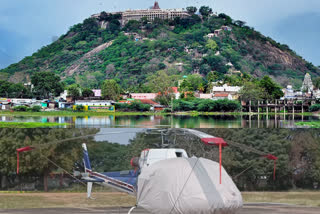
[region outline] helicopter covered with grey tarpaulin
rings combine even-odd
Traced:
[[[243,203],[241,193],[225,170],[222,167],[222,184],[219,183],[219,163],[203,158],[178,158],[176,159],[164,160],[156,162],[148,167],[143,168],[138,180],[137,205],[144,208],[152,213],[163,214],[189,214],[193,213],[206,214],[233,214],[242,208]]]

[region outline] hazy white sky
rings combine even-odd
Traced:
[[[92,14],[102,11],[118,11],[130,8],[133,9],[146,8],[154,4],[154,0],[134,0],[136,1],[124,0],[115,1],[107,0],[0,0],[0,68],[17,61],[25,56],[30,55],[42,46],[50,43],[53,36],[59,36],[67,31],[69,27],[82,21]],[[286,43],[298,53],[315,64],[320,65],[319,43],[320,33],[319,23],[320,19],[320,0],[206,0],[159,0],[160,8],[184,8],[191,5],[197,6],[206,5],[212,7],[214,11],[226,13],[234,19],[241,19],[264,34],[273,38],[282,43]]]

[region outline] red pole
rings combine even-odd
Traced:
[[[222,184],[221,170],[222,160],[222,145],[220,142],[219,147],[219,160],[220,158],[219,163],[220,177],[220,184]]]
[[[19,152],[17,152],[17,174],[19,174]]]
[[[276,170],[276,160],[274,160],[274,171],[273,180],[277,179],[275,178]]]

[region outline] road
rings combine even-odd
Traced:
[[[51,214],[63,214],[67,213],[74,214],[103,214],[101,213],[108,214],[127,214],[130,208],[48,208],[44,209],[36,209],[14,210],[0,210],[0,214],[44,214],[42,213]],[[277,204],[266,204],[263,203],[259,204],[246,204],[243,209],[238,213],[241,214],[298,214],[320,214],[320,208],[306,207],[302,207],[289,205]],[[133,210],[132,214],[147,214],[150,213],[140,208]]]

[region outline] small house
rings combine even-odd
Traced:
[[[199,98],[202,99],[212,99],[212,96],[214,95],[210,94],[199,94]]]
[[[205,37],[210,38],[208,39],[215,37],[216,36],[215,33],[210,33],[205,36]]]
[[[63,109],[72,108],[73,104],[74,103],[63,102],[59,102],[58,104],[58,108],[61,109]]]
[[[222,26],[221,29],[225,31],[232,31],[232,28],[228,26]]]
[[[217,93],[218,94],[214,94],[212,98],[214,100],[221,100],[225,99],[232,100],[232,95],[231,94]]]
[[[150,100],[155,99],[157,97],[157,93],[131,93],[130,96],[132,99],[145,100],[145,99]]]
[[[93,93],[94,93],[94,97],[101,97],[102,96],[101,89],[92,89]]]
[[[214,36],[217,37],[221,34],[222,30],[223,29],[219,29],[214,31]]]

